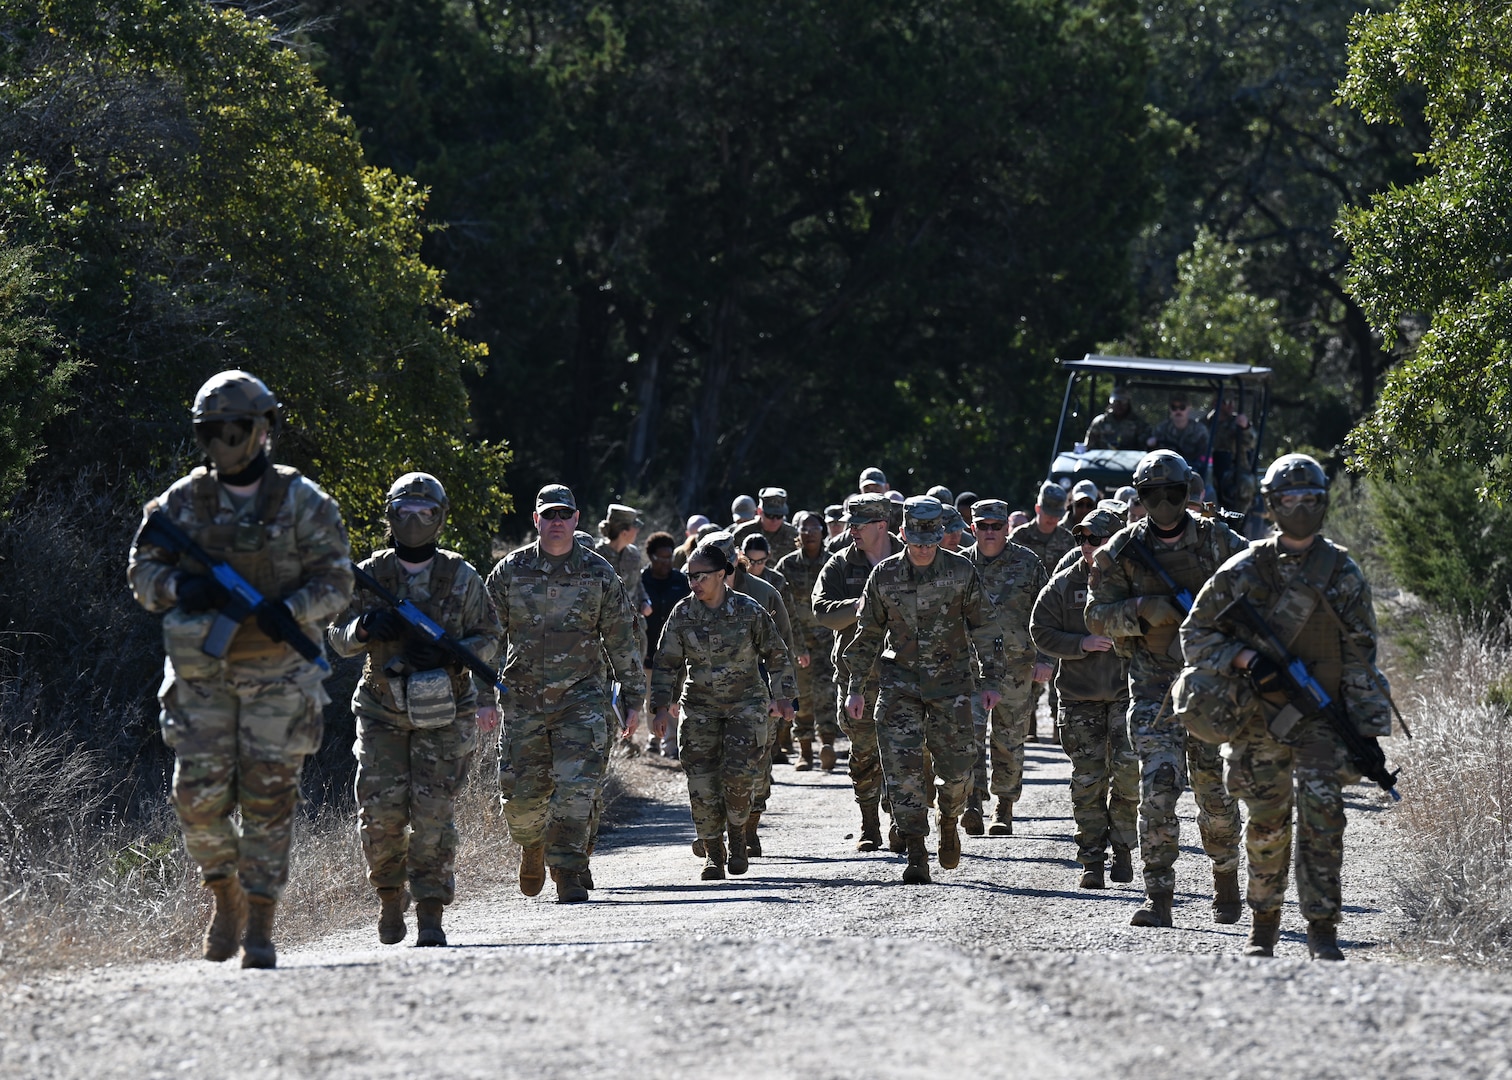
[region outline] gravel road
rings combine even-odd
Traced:
[[[1345,965],[1309,964],[1296,905],[1288,903],[1276,960],[1240,958],[1244,929],[1211,923],[1209,865],[1195,846],[1194,807],[1186,796],[1175,930],[1132,929],[1127,920],[1142,898],[1137,885],[1077,891],[1065,759],[1054,745],[1033,744],[1014,838],[966,838],[962,864],[927,888],[898,885],[903,857],[853,851],[857,819],[846,776],[778,768],[772,810],[762,824],[766,853],[743,879],[700,882],[680,771],[658,759],[628,762],[637,796],[623,824],[601,838],[594,903],[568,908],[513,892],[465,896],[447,912],[447,950],[378,945],[372,927],[336,933],[313,946],[281,952],[279,971],[258,972],[194,961],[76,971],[6,988],[0,1003],[0,1076],[9,1077],[738,1077],[1228,1077],[1512,1077],[1512,977],[1402,962],[1391,950],[1403,927],[1388,882],[1391,828],[1383,802],[1362,786],[1351,790],[1346,862]]]

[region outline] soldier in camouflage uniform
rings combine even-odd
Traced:
[[[844,661],[844,651],[858,631],[857,619],[866,582],[876,564],[902,551],[904,546],[887,528],[887,499],[877,492],[851,496],[846,503],[846,522],[854,543],[828,559],[813,590],[812,605],[816,621],[836,634],[833,659],[837,689],[848,687],[851,673]],[[849,771],[863,821],[856,850],[875,851],[881,847],[880,812],[883,779],[874,708],[879,687],[876,670],[869,668],[860,672],[867,707],[854,719],[846,715],[842,699],[837,722],[850,740]]]
[[[825,507],[824,518],[826,533],[826,541],[846,536],[846,527],[844,521],[844,508],[842,504],[831,504]]]
[[[784,609],[790,611],[787,599],[787,583],[781,572],[776,569],[776,561],[771,554],[766,535],[757,530],[746,534],[740,548],[740,566],[751,576],[759,579],[777,590]],[[773,726],[771,757],[773,764],[788,764],[794,751],[791,722],[779,719]],[[790,635],[787,639],[790,648],[798,648],[798,640]],[[791,630],[792,616],[789,612],[789,624]]]
[[[1212,452],[1213,478],[1219,503],[1227,509],[1246,513],[1250,512],[1255,492],[1255,475],[1251,468],[1251,459],[1257,444],[1258,434],[1246,414],[1238,413],[1234,397],[1225,396],[1216,412],[1209,411],[1203,426],[1215,425]]]
[[[796,528],[785,519],[789,511],[786,490],[775,487],[768,487],[760,490],[760,514],[755,520],[744,523],[733,530],[737,546],[744,550],[744,540],[751,535],[761,535],[766,539],[772,565],[797,548],[798,536]]]
[[[706,860],[702,876],[704,880],[724,879],[726,869],[737,876],[749,869],[747,845],[755,784],[770,768],[768,716],[792,718],[792,699],[796,693],[788,648],[761,603],[729,586],[735,569],[719,544],[704,544],[688,561],[688,578],[694,594],[679,601],[668,618],[656,655],[650,698],[658,734],[666,729],[674,699],[680,701],[679,756],[688,780],[691,814]]]
[[[1022,792],[1025,741],[1033,721],[1034,685],[1050,675],[1049,664],[1040,667],[1040,658],[1030,637],[1029,624],[1034,600],[1049,577],[1035,552],[1007,541],[1008,508],[1003,500],[985,499],[971,508],[978,537],[976,545],[965,553],[978,572],[1001,643],[1001,701],[989,714],[978,699],[972,703],[977,747],[972,789],[961,825],[969,835],[983,835],[983,805],[989,793],[996,801],[991,835],[1012,836],[1013,807]],[[988,769],[989,747],[991,767],[990,782]]]
[[[1084,437],[1085,446],[1089,449],[1145,449],[1149,431],[1132,406],[1132,398],[1126,388],[1116,387],[1110,395],[1107,410],[1093,419]]]
[[[1187,734],[1171,714],[1167,694],[1181,666],[1177,628],[1184,614],[1173,589],[1138,556],[1142,547],[1183,590],[1194,595],[1222,563],[1246,548],[1246,541],[1217,520],[1195,518],[1185,508],[1190,468],[1177,453],[1160,449],[1142,458],[1133,478],[1148,517],[1119,531],[1097,554],[1089,575],[1086,620],[1091,633],[1113,639],[1129,655],[1129,735],[1141,762],[1140,841],[1147,901],[1131,920],[1137,926],[1171,926],[1179,827],[1176,804],[1189,776],[1198,807],[1198,825],[1204,848],[1213,864],[1215,922],[1237,922],[1243,908],[1238,885],[1240,822],[1237,807],[1225,788],[1216,749]]]
[[[1033,609],[1030,632],[1040,652],[1058,659],[1059,739],[1073,765],[1070,785],[1079,862],[1084,868],[1079,887],[1090,889],[1105,888],[1104,865],[1110,843],[1113,851],[1112,880],[1121,884],[1132,881],[1131,849],[1137,841],[1140,764],[1128,737],[1127,712],[1129,697],[1127,664],[1113,648],[1112,638],[1089,633],[1085,615],[1088,576],[1096,552],[1124,523],[1112,509],[1097,509],[1076,525],[1073,531],[1082,548],[1077,560],[1059,570],[1039,594]]]
[[[166,659],[160,692],[162,736],[177,756],[170,796],[191,858],[214,897],[215,909],[203,943],[203,956],[212,962],[231,958],[242,944],[242,967],[275,967],[277,954],[271,936],[276,903],[286,882],[294,810],[299,798],[298,779],[304,758],[320,745],[325,672],[286,644],[278,624],[265,615],[247,617],[237,628],[223,660],[206,655],[201,648],[228,596],[204,565],[156,544],[139,531],[129,555],[128,578],[135,599],[150,612],[162,612]],[[324,626],[348,605],[353,583],[347,534],[336,502],[294,469],[270,464],[267,448],[280,408],[268,386],[244,371],[225,371],[204,383],[193,403],[194,436],[213,464],[197,468],[144,506],[144,519],[159,510],[215,559],[226,562],[268,599],[285,606],[307,638],[319,643]]]
[[[959,865],[960,841],[956,826],[965,806],[977,752],[971,699],[973,695],[972,657],[979,664],[982,706],[989,713],[997,706],[1004,644],[972,561],[938,548],[944,532],[944,509],[937,499],[924,495],[906,501],[904,527],[905,552],[880,561],[867,579],[856,633],[845,648],[844,659],[849,674],[846,710],[852,720],[858,719],[866,707],[864,692],[869,672],[877,668],[879,684],[875,713],[893,816],[905,842],[909,862],[902,879],[908,883],[929,883],[927,793],[938,774],[939,864],[945,870]]]
[[[796,771],[810,771],[815,763],[814,744],[816,736],[820,744],[819,763],[825,772],[831,771],[836,763],[835,740],[840,731],[837,725],[833,659],[834,633],[816,619],[812,603],[813,592],[828,557],[823,548],[824,522],[818,515],[802,510],[793,521],[799,532],[800,548],[779,561],[778,570],[785,580],[783,599],[794,625],[797,671],[798,705],[793,730],[798,740],[800,759],[795,767]]]
[[[540,893],[549,866],[560,903],[587,900],[586,882],[594,802],[608,762],[610,699],[604,668],[605,658],[623,689],[629,729],[636,725],[645,682],[635,613],[611,565],[572,540],[579,513],[572,492],[562,485],[547,485],[537,494],[534,520],[540,539],[507,555],[495,565],[485,582],[500,619],[506,648],[503,675],[510,689],[501,709],[499,756],[501,790],[511,837],[523,848],[519,877],[521,891],[529,897]],[[482,689],[480,704],[493,705],[491,688]]]
[[[353,694],[358,770],[355,784],[360,832],[370,882],[380,898],[379,938],[388,945],[405,938],[406,882],[417,906],[418,946],[446,945],[441,910],[455,898],[454,863],[458,840],[454,819],[455,797],[477,744],[477,697],[469,670],[438,645],[418,634],[378,595],[358,588],[344,619],[328,632],[332,648],[343,657],[365,654],[363,674]],[[360,567],[401,600],[408,600],[486,664],[493,660],[502,630],[481,576],[460,554],[437,547],[449,505],[442,483],[428,473],[407,473],[391,486],[386,505],[387,525],[395,546],[374,552]]]
[[[1031,549],[1039,556],[1048,576],[1054,573],[1060,561],[1076,550],[1077,546],[1069,530],[1060,520],[1067,507],[1067,492],[1056,483],[1047,481],[1040,487],[1033,520],[1010,531],[1008,539],[1011,543]],[[1033,690],[1033,704],[1030,711],[1028,738],[1038,737],[1035,729],[1038,704],[1042,696],[1048,692],[1051,721],[1057,713],[1057,700],[1053,684],[1047,684],[1048,674],[1045,680],[1036,680]]]
[[[1225,611],[1236,598],[1245,596],[1367,739],[1391,734],[1389,689],[1375,666],[1376,626],[1371,590],[1354,559],[1319,533],[1328,505],[1327,475],[1313,458],[1294,453],[1276,460],[1267,472],[1261,489],[1280,532],[1225,563],[1202,589],[1180,632],[1187,668],[1182,677],[1195,676],[1207,692],[1234,702],[1239,726],[1222,751],[1229,790],[1247,805],[1248,900],[1253,919],[1246,955],[1271,957],[1277,940],[1292,845],[1292,806],[1296,804],[1298,903],[1308,925],[1308,948],[1313,959],[1343,960],[1338,944],[1345,809],[1342,786],[1359,778],[1339,736],[1321,714],[1304,715],[1278,739],[1270,725],[1281,728],[1287,702],[1278,666],[1283,659],[1257,647],[1253,633],[1231,622]]]
[[[1170,415],[1157,426],[1149,443],[1150,447],[1173,450],[1184,458],[1193,471],[1202,474],[1206,471],[1209,446],[1209,433],[1207,427],[1191,418],[1190,402],[1185,395],[1172,395],[1169,404]]]

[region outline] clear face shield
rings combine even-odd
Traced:
[[[397,542],[406,547],[421,547],[435,541],[440,534],[445,515],[443,508],[430,500],[408,497],[404,497],[390,502],[386,510],[386,517],[392,535]]]

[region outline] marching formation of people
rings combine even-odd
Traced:
[[[1208,428],[1173,397],[1171,418],[1150,435],[1117,391],[1087,441],[1148,449],[1126,488],[1044,483],[1029,514],[1002,497],[935,487],[908,498],[871,467],[842,502],[794,514],[782,487],[734,499],[729,527],[695,514],[680,538],[658,531],[640,547],[638,510],[613,503],[591,538],[569,487],[547,484],[534,498],[536,538],[483,573],[441,544],[450,502],[436,477],[415,471],[394,480],[384,508],[391,544],[354,564],[339,508],[315,483],[268,457],[280,410],[271,390],[248,372],[226,371],[204,384],[193,403],[194,434],[209,460],[148,504],[129,558],[129,583],[142,607],[163,614],[162,735],[177,754],[171,801],[215,908],[202,945],[205,959],[274,967],[273,918],[285,880],[301,763],[319,747],[328,648],[364,662],[355,694],[358,826],[384,944],[404,941],[413,903],[418,945],[446,945],[442,912],[454,900],[455,798],[482,736],[494,738],[505,823],[520,852],[519,889],[534,897],[551,877],[559,903],[587,901],[609,757],[649,717],[648,752],[676,758],[685,776],[702,879],[744,874],[762,853],[761,818],[772,796],[773,764],[833,772],[844,757],[860,818],[856,850],[906,853],[902,882],[924,885],[960,864],[961,834],[1011,836],[1039,697],[1048,694],[1056,739],[1067,755],[1081,889],[1132,882],[1137,848],[1145,896],[1132,925],[1172,927],[1179,795],[1194,790],[1202,848],[1212,864],[1214,922],[1236,923],[1250,910],[1249,956],[1273,955],[1294,837],[1299,895],[1311,957],[1337,960],[1345,785],[1373,773],[1361,760],[1391,728],[1390,691],[1375,664],[1376,628],[1369,585],[1346,551],[1322,536],[1330,481],[1315,459],[1290,453],[1271,464],[1260,486],[1273,533],[1251,543],[1202,498]],[[1247,419],[1221,415],[1227,485],[1253,443]]]

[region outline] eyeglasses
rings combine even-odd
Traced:
[[[724,574],[723,570],[710,570],[706,571],[689,571],[686,576],[691,584],[696,584],[713,575]]]
[[[569,520],[575,515],[576,511],[565,507],[553,507],[539,512],[539,517],[543,520]]]
[[[768,561],[769,556],[752,556],[748,555],[747,560],[753,569],[759,569],[764,567]]]

